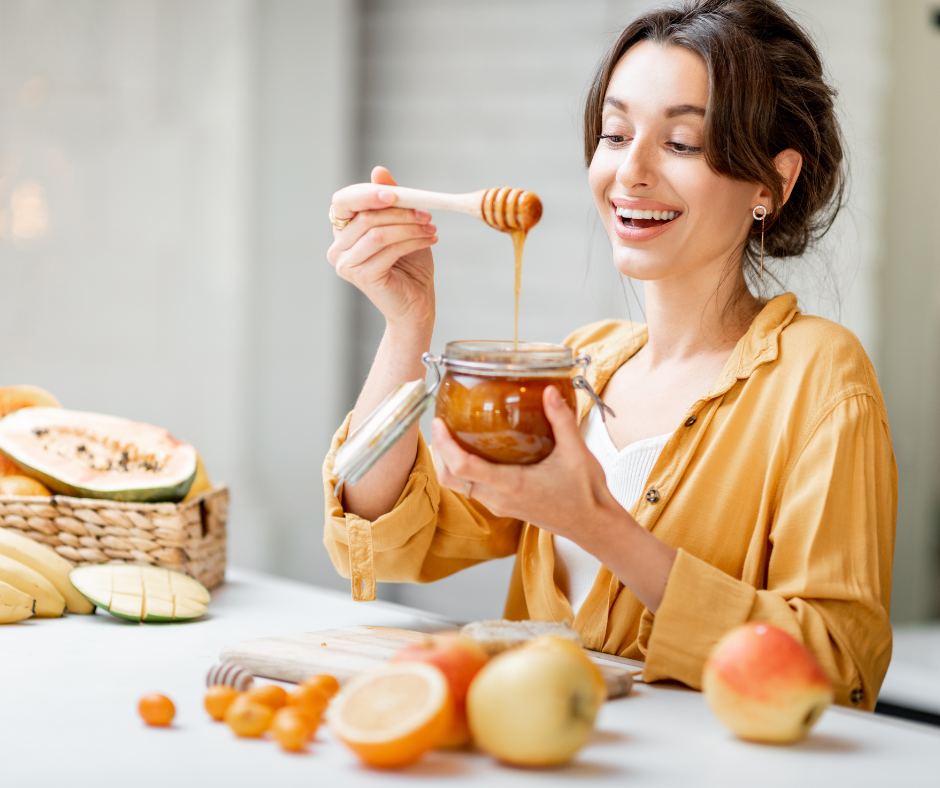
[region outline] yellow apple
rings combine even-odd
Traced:
[[[508,763],[525,766],[552,766],[567,762],[591,737],[597,712],[605,697],[598,685],[599,670],[581,654],[574,654],[566,648],[534,642],[500,654],[484,666],[471,683],[467,697],[467,717],[474,741],[481,749]]]
[[[718,719],[743,739],[765,742],[787,743],[799,740],[809,731],[833,699],[832,685],[822,668],[808,649],[781,629],[764,623],[749,623],[735,629],[723,637],[711,652],[703,671],[702,685],[708,704]]]

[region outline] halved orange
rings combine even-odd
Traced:
[[[328,708],[329,724],[334,735],[342,741],[368,765],[385,768],[396,768],[412,764],[425,752],[438,746],[449,728],[453,712],[453,704],[447,679],[439,669],[427,663],[391,663],[376,671],[360,674],[345,685]]]

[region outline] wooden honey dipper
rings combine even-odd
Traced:
[[[531,192],[506,187],[483,190],[465,194],[446,194],[402,187],[382,187],[398,196],[394,207],[428,210],[442,209],[462,212],[475,216],[497,230],[509,233],[516,232],[528,232],[541,219],[542,205],[538,196]]]

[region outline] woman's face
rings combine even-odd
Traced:
[[[752,210],[760,201],[761,186],[733,180],[711,171],[703,155],[703,126],[709,91],[708,72],[704,60],[687,49],[644,41],[632,47],[620,60],[613,73],[603,105],[602,135],[588,173],[592,191],[613,246],[615,264],[622,274],[641,280],[661,280],[713,266],[723,270],[730,260],[737,260],[753,221]]]

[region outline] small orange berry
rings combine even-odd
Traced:
[[[290,692],[287,697],[287,705],[301,708],[318,718],[320,717],[329,704],[329,698],[319,687],[304,685],[298,685],[295,689]]]
[[[145,723],[151,726],[169,726],[175,715],[175,707],[171,700],[162,694],[150,694],[141,698],[138,705],[138,711]]]
[[[304,686],[312,686],[320,688],[329,699],[335,696],[339,689],[339,684],[336,678],[327,674],[316,674],[309,677],[301,683]]]
[[[307,729],[308,739],[313,739],[318,729],[321,722],[321,717],[312,713],[300,706],[293,706],[291,707],[285,707],[294,711],[299,718],[303,721]]]
[[[285,751],[294,752],[303,751],[306,743],[310,737],[308,722],[305,714],[294,707],[285,707],[278,710],[275,714],[269,730],[271,735]]]
[[[250,700],[268,706],[273,712],[285,705],[287,701],[287,693],[282,686],[274,684],[254,686],[244,694]]]
[[[231,703],[225,714],[224,720],[236,735],[243,737],[259,737],[270,727],[274,714],[270,707],[258,702],[254,702],[243,696]]]
[[[234,688],[223,685],[213,685],[207,691],[204,697],[204,705],[206,710],[213,719],[217,721],[222,721],[227,710],[233,701],[237,698],[239,694]]]

